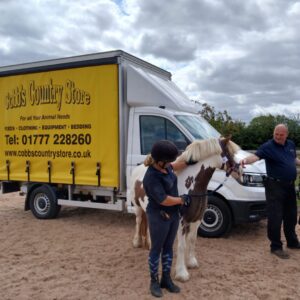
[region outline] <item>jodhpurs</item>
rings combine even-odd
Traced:
[[[150,271],[151,278],[156,278],[158,275],[160,257],[161,255],[162,267],[162,273],[170,273],[172,264],[173,256],[173,247],[174,241],[176,237],[177,232],[179,223],[179,213],[175,212],[169,215],[171,219],[164,219],[161,214],[159,210],[153,210],[147,211],[147,215],[149,226],[150,235],[151,241],[151,247],[148,259]]]
[[[296,194],[294,184],[294,182],[281,182],[273,180],[268,178],[265,183],[265,189],[267,204],[267,210],[268,222],[267,229],[268,237],[271,243],[270,246],[271,250],[282,249],[281,234],[281,226],[283,222],[283,227],[284,233],[288,246],[298,245],[298,239],[295,231],[295,227],[297,222],[297,211]]]

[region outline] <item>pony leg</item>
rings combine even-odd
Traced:
[[[147,226],[147,232],[145,240],[145,248],[149,250],[150,250],[151,246],[151,242],[150,235],[149,226]]]
[[[195,255],[195,246],[197,238],[197,230],[200,224],[200,221],[198,221],[194,223],[190,223],[190,232],[188,233],[187,240],[188,247],[187,258],[187,267],[190,268],[197,268],[199,267],[198,262]]]
[[[185,237],[182,233],[183,231],[183,227],[180,222],[177,238],[178,240],[177,251],[177,255],[175,271],[175,279],[183,282],[188,281],[190,276],[189,275],[185,262],[185,258],[186,242]]]
[[[136,248],[142,247],[142,239],[140,227],[141,227],[142,217],[143,211],[141,207],[137,207],[136,205],[135,209],[136,221],[135,232],[133,240],[133,247]]]

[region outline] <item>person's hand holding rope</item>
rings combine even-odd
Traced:
[[[185,214],[188,208],[191,204],[192,198],[191,196],[187,194],[184,194],[179,197],[182,199],[182,205],[180,209],[180,214],[183,215]]]

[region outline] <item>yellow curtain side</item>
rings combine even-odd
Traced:
[[[13,76],[0,78],[0,98],[3,114],[0,123],[1,136],[0,141],[0,180],[26,180],[30,177],[30,181],[61,183],[71,184],[74,179],[76,184],[89,185],[98,185],[98,170],[100,165],[100,185],[107,187],[119,187],[118,102],[118,70],[116,65],[106,65]]]

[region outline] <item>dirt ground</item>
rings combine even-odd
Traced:
[[[16,194],[0,196],[0,299],[23,300],[48,300],[61,299],[65,300],[130,299],[155,299],[149,295],[149,282],[147,260],[147,250],[133,248],[131,244],[134,230],[135,220],[134,215],[81,208],[63,208],[58,218],[54,220],[38,220],[29,212],[24,211],[24,199]],[[200,268],[191,270],[191,279],[186,283],[177,283],[183,289],[179,295],[173,295],[164,290],[164,299],[264,299],[300,299],[300,250],[288,250],[292,257],[287,260],[281,260],[269,253],[269,244],[266,238],[266,222],[236,226],[228,238],[212,239],[198,238],[196,247]],[[300,237],[300,229],[297,225],[297,231]]]

